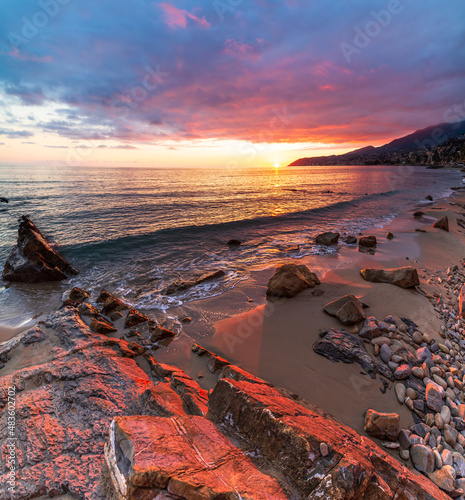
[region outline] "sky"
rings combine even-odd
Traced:
[[[161,1],[135,0],[20,0],[0,2],[0,164],[48,164],[68,166],[247,166],[284,165],[300,157],[342,153],[365,145],[380,145],[418,129],[446,121],[465,118],[465,2],[461,0],[350,0],[171,0]]]

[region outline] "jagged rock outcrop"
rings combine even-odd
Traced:
[[[443,217],[433,223],[433,226],[434,228],[438,228],[448,232],[449,230],[449,224],[448,217],[446,216]]]
[[[66,280],[69,276],[78,274],[79,271],[72,266],[53,249],[40,231],[28,217],[22,215],[18,233],[17,243],[13,248],[5,264],[2,276],[6,281],[15,282],[26,282],[31,283]]]
[[[305,265],[297,265],[292,263],[290,264],[285,264],[278,268],[274,274],[269,280],[266,293],[267,297],[279,297],[292,298],[302,291],[308,288],[312,288],[320,284],[320,282],[316,275],[309,270]]]
[[[324,305],[324,311],[329,314],[336,317],[345,325],[353,325],[358,323],[366,318],[366,315],[363,309],[363,305],[354,295],[348,295]]]
[[[378,283],[388,283],[404,288],[412,288],[419,285],[420,283],[417,270],[413,267],[401,267],[403,268],[385,269],[365,269],[361,270],[361,276],[367,281]]]

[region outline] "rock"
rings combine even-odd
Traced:
[[[406,391],[406,397],[407,395],[410,399],[415,400],[417,397],[416,391],[412,388],[410,386]]]
[[[360,272],[362,276],[366,281],[378,283],[388,283],[404,288],[409,288],[417,286],[420,284],[417,271],[414,267],[404,267],[403,268],[387,269],[386,270],[380,269],[364,269]]]
[[[354,499],[359,498],[385,500],[398,496],[418,500],[447,500],[447,496],[426,478],[409,471],[395,459],[384,452],[367,437],[360,437],[351,429],[335,422],[328,414],[317,414],[310,402],[306,408],[282,396],[273,388],[261,384],[223,379],[218,382],[210,396],[208,418],[218,425],[224,425],[228,430],[240,435],[272,466],[277,468],[285,475],[286,479],[298,492],[293,498],[322,499]],[[321,456],[320,443],[326,443],[332,452],[326,457]],[[364,449],[358,448],[361,441]]]
[[[320,284],[320,282],[316,275],[310,271],[305,265],[298,265],[290,263],[292,264],[285,264],[278,268],[274,274],[269,280],[266,293],[267,297],[283,297],[290,298],[294,297],[299,293],[308,288],[314,288],[315,286]]]
[[[398,414],[392,413],[379,413],[374,410],[370,409],[366,411],[364,429],[367,434],[373,437],[381,439],[387,439],[394,442],[396,440],[400,430],[400,418]]]
[[[426,361],[427,360],[431,360],[432,356],[430,351],[427,347],[423,347],[416,350],[415,355],[418,361],[422,363]]]
[[[446,465],[442,467],[442,468],[428,474],[429,479],[435,483],[440,489],[449,493],[453,492],[455,489],[455,476],[453,467]]]
[[[345,325],[353,325],[361,321],[367,317],[363,309],[362,303],[357,298],[352,295],[347,295],[339,299],[329,303],[324,306],[324,311],[331,315],[335,316]]]
[[[399,454],[400,456],[403,460],[408,461],[410,457],[410,453],[409,450],[400,450]]]
[[[381,336],[381,333],[376,322],[367,318],[364,322],[359,332],[359,336],[366,339],[371,340]]]
[[[91,297],[89,292],[77,287],[74,287],[71,291],[69,297],[72,300],[76,302],[84,302],[87,298]]]
[[[394,237],[393,233],[389,232],[386,234],[386,238],[389,240],[392,240]]]
[[[189,317],[188,316],[180,318],[180,322],[186,324],[190,323],[192,320],[193,319]]]
[[[331,329],[320,333],[321,338],[313,345],[313,351],[335,362],[341,361],[350,364],[356,362],[373,378],[377,372],[392,381],[393,378],[392,372],[380,361],[370,356],[366,350],[362,341],[353,335],[342,330],[337,330]]]
[[[410,436],[411,436],[411,432],[404,429],[401,429],[399,433],[397,438],[402,449],[409,449],[411,445]]]
[[[454,453],[453,456],[453,464],[454,468],[456,471],[457,477],[464,478],[465,478],[465,460],[462,455],[458,453]]]
[[[408,378],[411,374],[411,369],[409,365],[407,364],[403,364],[399,366],[398,366],[394,373],[394,378],[397,380],[404,380]]]
[[[320,289],[317,289],[313,291],[312,290],[311,294],[316,297],[320,297],[320,296],[324,295],[324,290]]]
[[[440,412],[442,418],[444,423],[447,424],[449,424],[451,420],[451,413],[449,407],[445,405],[443,405]]]
[[[376,247],[377,243],[376,237],[374,236],[368,236],[360,238],[359,242],[359,246],[363,247],[372,248]]]
[[[380,348],[380,354],[379,352],[380,357],[384,363],[388,364],[391,358],[391,350],[387,344],[383,344]]]
[[[435,458],[433,453],[431,449],[424,445],[420,444],[415,444],[410,449],[410,455],[413,464],[415,468],[419,471],[427,474],[433,472],[435,465]]]
[[[352,245],[357,243],[357,238],[354,236],[350,235],[343,239],[343,242],[349,245]]]
[[[412,339],[416,344],[421,345],[423,342],[423,336],[421,332],[415,331],[412,336]]]
[[[449,217],[445,216],[433,223],[433,227],[441,229],[445,231],[449,231],[449,225],[448,218]]]
[[[102,314],[108,315],[116,311],[120,312],[126,310],[131,309],[131,305],[127,303],[110,294],[104,301],[104,304],[102,310]],[[102,295],[106,297],[106,294]]]
[[[124,328],[131,328],[135,326],[149,321],[149,318],[138,311],[134,309],[130,309],[126,317]]]
[[[91,322],[90,327],[93,332],[101,334],[106,334],[114,332],[118,331],[117,330],[117,328],[109,321],[102,317],[96,318],[98,317],[94,317]]]
[[[321,444],[320,442],[320,452],[322,456],[323,457],[324,457],[328,456],[329,452],[328,446],[327,444],[322,442]]]
[[[320,234],[316,236],[315,240],[316,244],[326,246],[330,246],[337,245],[340,235],[339,233],[331,232],[326,232]]]
[[[395,388],[396,396],[400,404],[403,404],[405,400],[406,394],[406,390],[405,386],[401,383],[397,383],[395,386]]]
[[[18,231],[18,237],[16,245],[13,248],[5,264],[2,276],[4,280],[11,282],[22,282],[33,283],[55,281],[60,281],[66,279],[71,276],[78,274],[78,271],[73,267],[54,250],[39,230],[28,217],[22,216]]]
[[[119,498],[148,498],[213,499],[253,498],[259,500],[273,499],[284,500],[288,497],[281,488],[277,480],[259,471],[250,459],[217,430],[213,423],[201,416],[179,416],[175,418],[136,416],[116,417],[111,426],[110,435],[105,451],[105,462]]]
[[[242,243],[242,241],[237,239],[230,239],[227,243],[228,246],[233,247],[237,247],[241,245]]]
[[[459,298],[459,315],[461,318],[465,318],[465,285],[461,287]]]
[[[434,417],[435,424],[438,429],[441,430],[442,430],[444,426],[444,422],[440,413],[436,413]]]
[[[457,444],[458,432],[456,429],[454,429],[447,424],[445,424],[444,427],[444,433],[443,431],[444,438],[447,444],[453,448],[455,448],[456,444]]]
[[[421,218],[424,214],[425,216],[424,212],[420,211],[415,211],[413,214],[413,216],[417,218]]]
[[[217,270],[217,271],[206,273],[202,275],[196,277],[189,280],[183,280],[170,284],[167,288],[163,290],[163,293],[167,295],[172,295],[176,293],[185,291],[196,286],[205,282],[212,281],[219,278],[224,277],[226,273],[222,270]]]
[[[110,312],[109,317],[111,321],[116,321],[124,317],[122,313],[118,311],[115,311],[111,313]]]
[[[86,303],[83,303],[78,306],[78,310],[81,316],[98,317],[100,317],[100,311],[95,307],[90,304]]]
[[[151,333],[150,341],[154,343],[158,342],[165,339],[174,338],[176,335],[176,333],[167,329],[158,326],[152,334]]]
[[[227,360],[209,351],[201,346],[197,344],[193,344],[191,350],[191,351],[199,356],[203,356],[207,357],[207,367],[211,373],[215,373],[216,371],[225,367],[230,364]]]
[[[426,403],[428,407],[435,412],[438,413],[441,411],[444,392],[443,388],[437,384],[429,380],[426,387]]]
[[[433,199],[431,195],[428,195],[424,198],[429,201],[433,201]]]

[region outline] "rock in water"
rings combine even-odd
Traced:
[[[285,264],[278,268],[274,274],[269,280],[266,293],[267,297],[281,297],[292,298],[302,291],[308,288],[314,288],[315,286],[320,284],[320,282],[316,275],[309,270],[305,265],[297,265],[292,263],[290,264]]]
[[[368,236],[360,238],[359,242],[359,246],[364,247],[372,248],[376,247],[377,243],[376,237],[374,236]]]
[[[449,217],[445,216],[433,223],[433,227],[436,228],[438,228],[448,232],[449,230],[449,223],[448,218]]]
[[[317,245],[330,246],[337,245],[339,238],[340,234],[339,233],[331,232],[327,232],[317,235],[315,240]]]
[[[361,275],[366,281],[378,283],[388,283],[404,288],[411,288],[419,285],[420,283],[417,271],[414,267],[403,267],[402,268],[386,269],[365,269],[361,270]]]
[[[74,268],[53,249],[39,230],[28,217],[22,216],[20,225],[18,231],[18,239],[6,262],[3,273],[3,277],[6,281],[15,282],[23,282],[32,283],[54,281],[58,281],[66,279],[71,275],[75,275],[79,272]]]
[[[335,316],[345,325],[353,325],[360,322],[366,318],[362,303],[353,295],[347,295],[337,300],[329,303],[324,306],[324,311],[333,316]]]
[[[390,369],[379,360],[369,355],[364,346],[363,341],[351,334],[343,330],[336,330],[332,329],[320,334],[322,337],[313,345],[313,349],[316,353],[324,356],[332,361],[336,362],[341,361],[348,364],[357,363],[369,374],[373,377],[378,373],[393,381],[393,375]]]
[[[400,418],[398,414],[379,413],[372,409],[368,409],[365,416],[365,432],[370,436],[381,439],[387,439],[394,442],[396,440],[400,430]]]

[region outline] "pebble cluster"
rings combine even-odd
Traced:
[[[406,461],[410,460],[415,468],[426,475],[440,488],[454,498],[465,500],[465,361],[462,352],[465,347],[465,321],[461,316],[462,301],[461,297],[465,281],[465,275],[457,266],[447,269],[445,278],[438,276],[439,270],[426,281],[430,284],[439,284],[445,289],[443,294],[437,292],[426,297],[433,303],[438,318],[445,321],[439,333],[444,342],[436,342],[429,334],[420,332],[416,324],[407,318],[401,318],[401,325],[390,315],[382,321],[368,316],[358,334],[371,340],[374,353],[391,369],[395,380],[395,393],[399,403],[405,405],[411,410],[416,423],[408,429],[401,429],[395,441],[383,441],[384,447],[398,450],[401,458]],[[382,422],[386,429],[394,424],[387,418]]]

